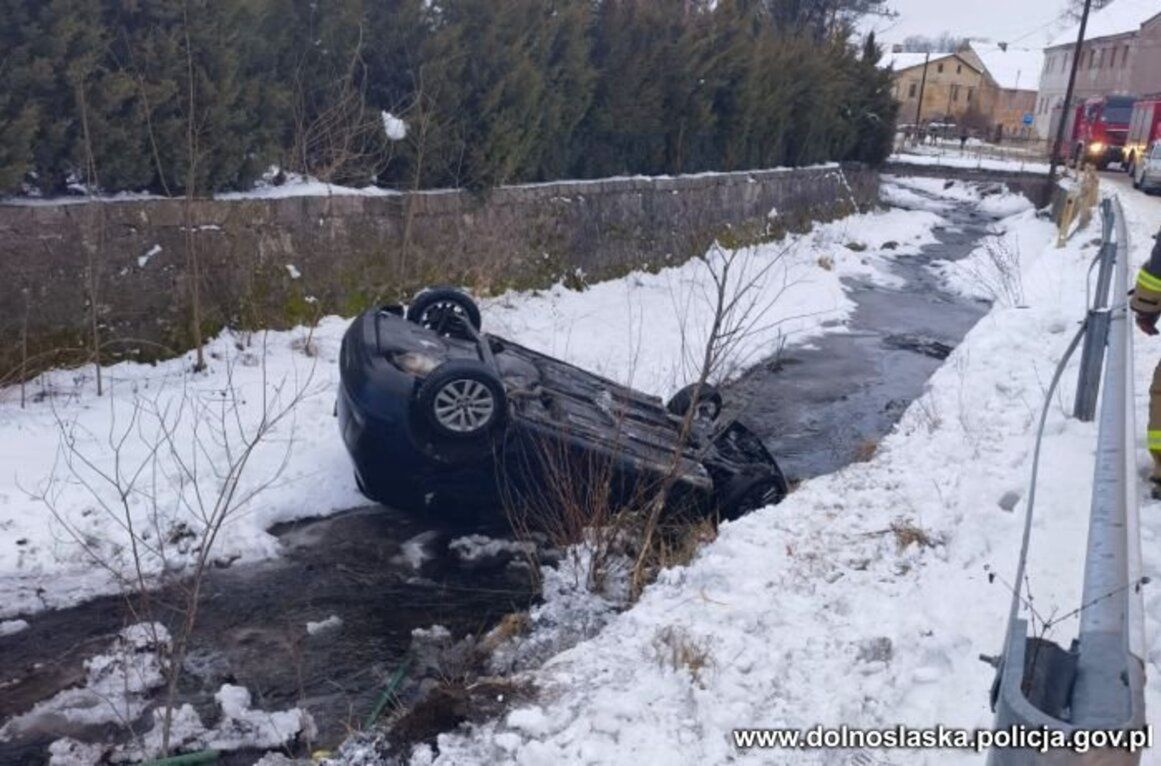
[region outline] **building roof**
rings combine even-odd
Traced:
[[[921,52],[895,52],[885,54],[879,65],[884,68],[890,67],[896,72],[923,65],[925,58],[928,54]],[[929,63],[934,63],[950,58],[959,58],[955,52],[931,52]],[[959,59],[974,69],[977,68],[969,61]]]
[[[1090,13],[1085,33],[1086,40],[1090,40],[1135,32],[1145,23],[1156,16],[1161,15],[1161,6],[1157,0],[1113,0],[1106,6]],[[1064,45],[1074,45],[1079,31],[1079,22],[1073,24],[1052,39],[1046,47],[1048,49]]]
[[[916,66],[922,65],[927,54],[920,52],[896,52],[894,53],[886,53],[883,58],[880,65],[884,68],[890,67],[897,72]],[[951,54],[932,54],[935,56],[941,58]]]
[[[1007,46],[1006,50],[998,45],[972,42],[971,47],[983,64],[988,73],[1001,88],[1012,90],[1027,90],[1034,91],[1038,89],[1038,80],[1043,64],[1044,55],[1042,51],[1018,48]]]

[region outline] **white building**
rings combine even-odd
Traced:
[[[1116,94],[1138,96],[1161,92],[1161,0],[1114,0],[1109,5],[1090,14],[1079,64],[1074,92],[1074,104],[1091,97]],[[1045,48],[1035,112],[1035,125],[1042,136],[1053,138],[1063,107],[1079,24],[1075,24],[1057,36]]]

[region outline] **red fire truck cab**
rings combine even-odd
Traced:
[[[1135,99],[1129,96],[1111,96],[1091,97],[1076,107],[1073,124],[1071,160],[1078,165],[1091,162],[1099,169],[1104,169],[1112,162],[1123,162],[1125,146]]]
[[[1133,109],[1124,150],[1124,165],[1128,173],[1135,174],[1137,163],[1148,153],[1150,146],[1156,142],[1161,142],[1161,94],[1155,94],[1136,100]]]

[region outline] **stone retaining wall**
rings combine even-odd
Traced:
[[[0,205],[0,382],[51,364],[78,363],[91,356],[90,294],[95,293],[103,358],[156,358],[186,351],[192,343],[190,242],[197,259],[204,334],[224,327],[286,327],[328,313],[353,314],[377,300],[396,299],[427,283],[466,284],[484,292],[606,279],[637,269],[672,265],[703,251],[713,237],[741,243],[775,235],[876,203],[878,173],[862,166],[833,166],[654,178],[637,177],[505,187],[482,193],[454,191],[376,196],[346,195],[230,200],[182,200],[150,200],[44,205]]]

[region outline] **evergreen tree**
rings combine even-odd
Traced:
[[[481,187],[524,180],[741,169],[849,158],[877,162],[889,152],[896,107],[872,37],[859,49],[849,43],[851,18],[882,9],[879,0],[300,0],[0,0],[0,73],[7,87],[0,93],[0,192],[11,193],[32,180],[46,192],[59,192],[96,170],[106,191],[146,188],[170,194],[246,188],[271,164],[343,183]],[[387,140],[379,112],[400,114],[412,127],[404,141]]]

